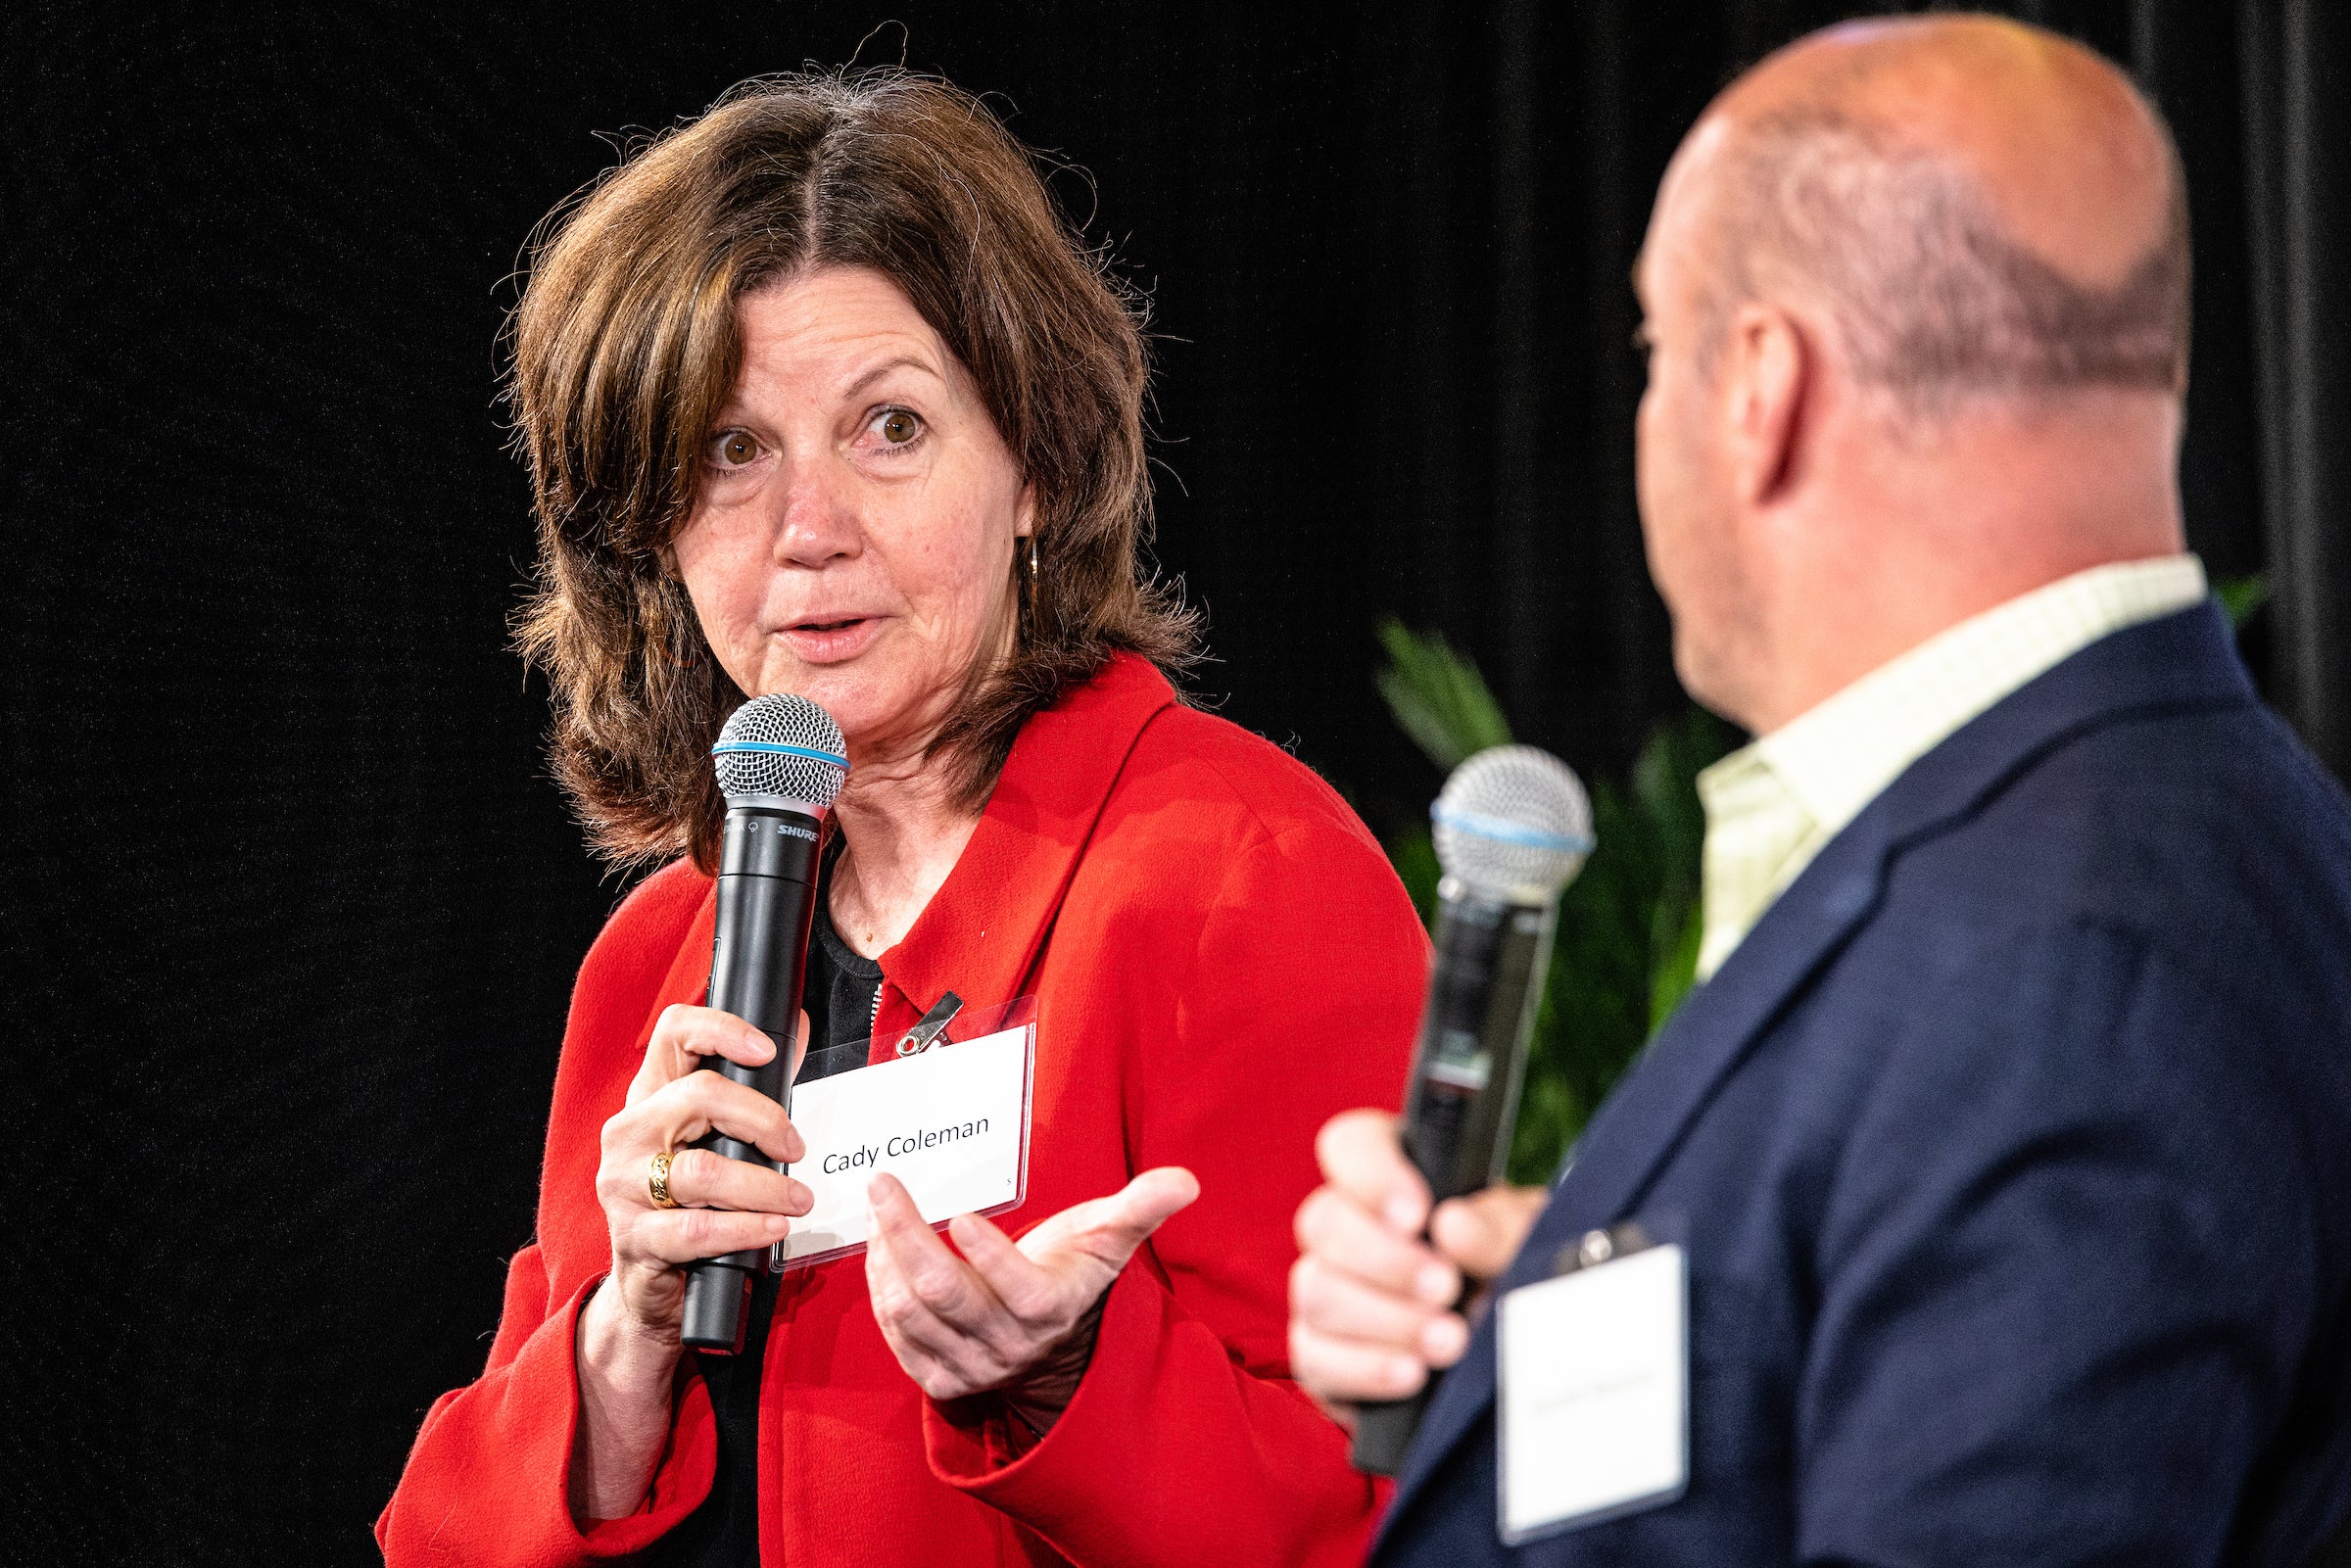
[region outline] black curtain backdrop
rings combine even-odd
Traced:
[[[1617,770],[1678,694],[1633,512],[1630,417],[1641,387],[1627,276],[1658,173],[1689,119],[1740,65],[1852,7],[1764,0],[1424,3],[1363,7],[892,4],[10,10],[6,27],[9,966],[9,1300],[0,1345],[0,1556],[31,1562],[357,1563],[425,1404],[479,1368],[508,1254],[529,1237],[540,1141],[572,970],[624,885],[591,864],[542,765],[545,696],[502,646],[532,546],[522,479],[502,449],[495,344],[520,241],[542,214],[611,162],[597,133],[672,124],[741,78],[812,61],[882,60],[945,71],[1072,166],[1053,186],[1155,304],[1162,562],[1210,612],[1214,653],[1199,689],[1330,775],[1384,829],[1420,810],[1438,781],[1388,725],[1368,682],[1377,615],[1439,627],[1482,661],[1521,733],[1590,770]],[[2351,558],[2334,528],[2351,495],[2351,326],[2340,282],[2351,260],[2351,11],[2317,1],[2057,0],[2016,8],[2136,68],[2178,127],[2194,192],[2199,333],[2184,478],[2192,542],[2219,575],[2269,569],[2278,594],[2258,645],[2275,697],[2333,764],[2351,763]]]

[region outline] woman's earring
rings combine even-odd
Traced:
[[[1029,567],[1032,587],[1036,585],[1038,574],[1038,559],[1036,536],[1032,533],[1030,537]]]

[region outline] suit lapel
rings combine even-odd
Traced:
[[[1922,757],[1830,843],[1772,906],[1712,978],[1693,990],[1588,1127],[1548,1206],[1496,1293],[1545,1277],[1559,1247],[1574,1236],[1626,1219],[1705,1104],[1773,1022],[1877,910],[1890,867],[1903,848],[1941,831],[2058,745],[2091,728],[2134,712],[2243,703],[2255,699],[2224,616],[2211,601],[2101,640],[2005,698]],[[1442,1384],[1401,1472],[1381,1536],[1494,1399],[1496,1371],[1493,1313],[1479,1322],[1468,1353]]]

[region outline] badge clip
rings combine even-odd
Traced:
[[[1603,1264],[1615,1259],[1639,1253],[1657,1245],[1638,1223],[1629,1221],[1610,1228],[1591,1230],[1560,1248],[1555,1257],[1551,1277],[1557,1277]]]
[[[894,1054],[902,1058],[922,1053],[940,1040],[947,1026],[962,1009],[963,1003],[957,994],[949,989],[921,1020],[896,1042]]]

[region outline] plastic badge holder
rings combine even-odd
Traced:
[[[1689,1471],[1688,1281],[1686,1267],[1687,1216],[1679,1213],[1652,1213],[1639,1220],[1589,1231],[1558,1249],[1549,1279],[1509,1294],[1516,1297],[1596,1268],[1643,1258],[1661,1264],[1669,1253],[1678,1300],[1669,1321],[1679,1372],[1671,1423],[1675,1478],[1667,1485],[1642,1489],[1638,1496],[1514,1527],[1511,1486],[1513,1464],[1507,1446],[1513,1419],[1513,1390],[1508,1375],[1498,1375],[1496,1430],[1498,1447],[1497,1531],[1503,1544],[1513,1547],[1670,1503],[1687,1494]],[[1505,1337],[1511,1333],[1508,1296],[1494,1307],[1505,1316],[1498,1326]],[[1587,1390],[1605,1387],[1608,1376],[1587,1378]],[[1594,1347],[1586,1344],[1579,1354],[1589,1358]]]
[[[772,1249],[771,1266],[784,1272],[861,1253],[865,1248],[866,1185],[878,1168],[899,1176],[936,1230],[963,1212],[991,1216],[1015,1209],[1026,1201],[1035,1062],[1036,1000],[1032,994],[988,1008],[964,1008],[909,1054],[898,1054],[902,1039],[874,1037],[808,1054],[794,1078],[793,1116],[809,1142],[808,1155],[790,1171],[817,1192],[817,1209],[793,1221],[792,1234]],[[823,1139],[831,1110],[847,1095],[869,1108],[899,1082],[948,1063],[931,1061],[937,1052],[971,1052],[974,1066],[994,1069],[1006,1055],[1019,1061],[1017,1164],[1006,1195],[991,1202],[946,1206],[936,1213],[925,1196],[969,1185],[976,1173],[973,1161],[952,1136],[925,1146],[940,1129],[910,1125],[861,1139]],[[982,1163],[991,1164],[1004,1159],[1001,1141],[991,1144]],[[872,1164],[858,1158],[852,1141],[880,1156]],[[1006,1071],[996,1085],[999,1090],[1011,1080]],[[843,1162],[828,1173],[828,1161]]]

